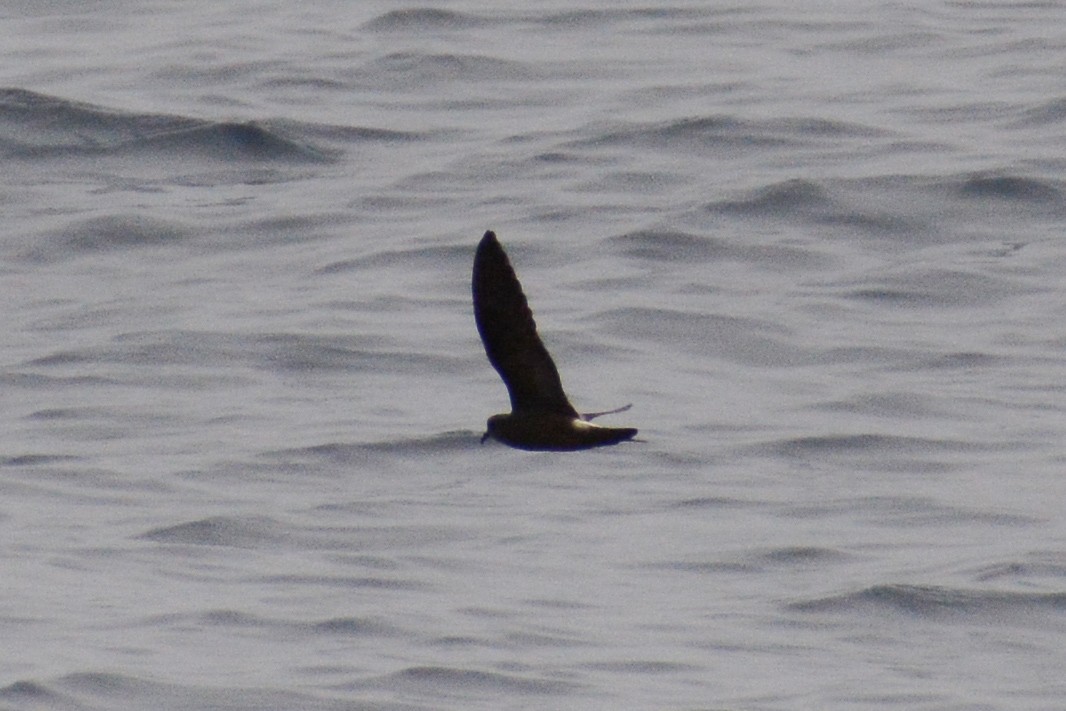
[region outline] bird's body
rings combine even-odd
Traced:
[[[638,431],[632,428],[615,428],[600,426],[583,419],[549,412],[513,412],[509,414],[495,415],[489,418],[485,435],[516,448],[538,451],[571,451],[612,444],[631,439]]]
[[[573,408],[565,394],[557,369],[537,333],[535,323],[520,284],[502,247],[493,232],[489,230],[478,245],[474,263],[472,285],[475,320],[489,360],[503,380],[509,391],[512,413],[490,416],[484,438],[490,437],[520,449],[570,451],[617,443],[633,438],[638,430],[631,428],[611,428],[592,424],[589,420],[601,413],[582,416]]]

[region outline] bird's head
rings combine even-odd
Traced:
[[[487,421],[486,430],[481,439],[481,444],[484,444],[485,440],[489,438],[498,438],[497,435],[499,424],[507,415],[498,414],[490,417]]]

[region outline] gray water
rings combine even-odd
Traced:
[[[0,197],[4,226],[0,247],[0,707],[7,709],[1064,709],[1066,705],[1066,242],[1066,6],[1056,2],[812,3],[478,3],[82,2],[9,3],[0,13]],[[533,454],[478,441],[488,415],[508,409],[505,389],[486,359],[473,324],[469,285],[474,246],[492,228],[509,251],[570,396],[582,412],[635,404],[605,423],[640,428],[639,442],[574,454]]]

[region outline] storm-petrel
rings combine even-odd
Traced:
[[[473,266],[472,288],[475,320],[489,360],[504,381],[510,396],[512,413],[494,415],[489,418],[482,443],[488,436],[519,449],[567,451],[610,445],[633,438],[638,432],[633,428],[611,428],[593,424],[589,421],[597,416],[626,410],[629,406],[606,412],[578,414],[565,395],[557,369],[536,331],[536,326],[516,274],[494,232],[487,231],[478,245]]]

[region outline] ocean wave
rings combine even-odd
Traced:
[[[485,55],[458,53],[429,53],[413,52],[394,52],[370,61],[356,71],[356,81],[362,84],[408,89],[435,86],[445,82],[474,83],[502,80],[519,81],[543,77],[542,71],[520,61],[503,59]]]
[[[683,181],[681,176],[665,171],[618,171],[616,172],[606,172],[592,180],[577,187],[578,191],[595,192],[607,192],[646,195],[666,192],[675,185]],[[545,160],[544,156],[553,154],[542,154],[533,158],[536,162],[554,162],[551,158]],[[555,163],[564,163],[566,159],[556,153]]]
[[[964,197],[986,199],[990,198],[1037,203],[1063,203],[1063,193],[1051,181],[1013,175],[993,173],[974,175],[964,179],[958,190]]]
[[[788,605],[793,610],[805,612],[852,613],[890,612],[899,613],[918,619],[949,619],[955,617],[965,618],[969,623],[979,619],[989,624],[999,624],[1035,614],[1060,614],[1066,610],[1066,593],[977,590],[946,587],[902,584],[886,584],[873,586],[851,593],[814,599]]]
[[[816,408],[827,411],[853,413],[881,417],[891,420],[903,421],[921,417],[939,416],[950,417],[950,415],[934,406],[934,401],[928,393],[906,392],[884,392],[880,393],[857,395],[843,399],[821,404]]]
[[[60,351],[34,359],[26,364],[37,367],[54,367],[100,363],[120,363],[128,365],[176,365],[197,366],[208,369],[218,365],[230,368],[240,363],[270,371],[306,372],[315,371],[371,371],[377,373],[418,372],[456,372],[469,368],[467,359],[438,354],[400,351],[386,347],[383,337],[363,336],[324,336],[315,334],[285,333],[246,334],[202,331],[175,330],[125,333],[115,336],[107,344]]]
[[[616,146],[651,147],[684,150],[732,147],[742,146],[751,149],[778,147],[786,142],[782,137],[755,130],[754,122],[729,115],[716,115],[658,122],[621,125],[610,125],[596,129],[590,129],[591,136],[574,141],[572,145],[585,147]]]
[[[908,267],[904,270],[895,269],[890,273],[882,275],[872,275],[856,281],[840,285],[847,289],[845,297],[876,303],[880,305],[935,308],[982,308],[1008,298],[1030,294],[1037,290],[1023,282],[973,271],[965,271],[958,269]]]
[[[978,525],[1005,527],[1029,527],[1042,523],[1037,517],[1005,512],[994,508],[986,509],[969,508],[947,504],[931,498],[908,496],[874,496],[833,499],[818,503],[789,506],[785,513],[788,517],[802,519],[844,517],[851,519],[856,518],[881,526],[896,527],[928,526],[933,527],[954,527]],[[902,469],[911,474],[928,469],[921,459],[912,463],[899,455],[893,455],[895,462],[881,468],[892,469]],[[874,471],[876,463],[865,467]]]
[[[954,440],[866,433],[858,434],[812,436],[786,439],[769,446],[786,456],[807,456],[813,454],[839,454],[892,452],[898,454],[985,450],[989,445]]]
[[[345,617],[339,617],[302,624],[301,628],[316,634],[350,637],[387,637],[398,636],[400,631],[396,626],[373,618]]]
[[[800,213],[823,212],[833,205],[827,188],[813,181],[800,179],[792,179],[787,181],[770,185],[756,190],[746,197],[738,200],[729,200],[709,205],[708,209],[724,212],[731,212],[762,216],[776,216]]]
[[[1066,97],[1059,97],[1029,108],[1025,110],[1016,125],[1021,127],[1054,126],[1066,121]]]
[[[79,256],[108,252],[176,245],[189,241],[196,233],[191,227],[180,222],[135,214],[117,214],[74,221],[62,228],[37,236],[29,246],[22,251],[20,258],[28,261],[51,262]]]
[[[355,257],[332,262],[317,269],[315,274],[332,274],[397,267],[410,268],[414,266],[424,266],[439,267],[443,264],[466,265],[472,258],[472,249],[466,245],[441,245],[439,246],[422,246],[403,249],[385,248]]]
[[[89,156],[109,156],[135,158],[152,155],[172,162],[278,164],[332,163],[347,146],[371,142],[375,143],[420,140],[425,138],[424,134],[385,128],[309,124],[292,121],[215,121],[172,115],[124,111],[15,88],[0,89],[0,156],[25,159]]]
[[[265,575],[257,578],[256,583],[268,586],[295,586],[303,588],[313,587],[338,588],[351,591],[366,590],[406,591],[431,589],[433,585],[417,581],[391,577],[375,576],[320,575],[280,574],[282,575]]]
[[[924,245],[979,241],[1007,243],[1008,247],[988,250],[994,256],[1011,256],[1026,243],[1009,241],[1018,218],[1058,221],[1066,215],[1066,192],[1063,181],[992,170],[978,173],[938,176],[916,175],[881,175],[852,179],[827,179],[793,178],[752,188],[739,195],[706,202],[701,209],[713,219],[760,221],[806,225],[819,234],[843,235],[849,238],[866,235],[881,249],[898,248],[899,244]],[[981,229],[962,231],[954,227],[960,224],[981,225]],[[893,299],[890,291],[882,296]]]
[[[1050,585],[1059,586],[1066,577],[1066,553],[1048,551],[1044,553],[1034,553],[1016,560],[986,564],[970,571],[975,581],[984,582],[995,580],[1008,580],[1015,584],[1036,587],[1038,581],[1046,580]]]
[[[328,152],[286,135],[278,128],[262,122],[214,122],[143,135],[112,147],[112,149],[128,153],[138,152],[165,153],[186,156],[190,154],[218,161],[233,161],[326,162],[331,159]]]
[[[853,228],[864,232],[883,233],[911,233],[920,229],[921,223],[902,211],[894,212],[872,204],[853,204],[823,183],[804,179],[791,179],[754,190],[742,198],[716,201],[704,206],[709,213],[730,217],[800,220],[823,226]]]
[[[364,443],[329,443],[297,448],[277,450],[266,452],[261,456],[290,464],[296,463],[321,463],[348,464],[365,462],[369,455],[388,455],[431,456],[477,448],[482,433],[469,430],[459,430],[412,438],[400,438]]]
[[[757,550],[724,558],[719,560],[685,560],[658,562],[640,565],[642,570],[658,570],[673,571],[701,575],[732,574],[765,574],[777,568],[823,570],[828,565],[848,562],[853,556],[840,550],[815,546],[788,546],[764,550]]]
[[[19,680],[11,683],[4,687],[0,688],[0,700],[18,704],[22,707],[43,708],[70,708],[72,699],[54,690],[44,683],[27,680]]]
[[[841,562],[850,559],[850,555],[838,549],[815,546],[787,546],[785,547],[771,549],[757,554],[756,559],[772,565],[814,565],[819,566],[826,563]]]
[[[581,29],[600,27],[621,22],[627,22],[635,20],[665,20],[674,19],[692,21],[712,16],[721,12],[704,8],[687,8],[675,6],[673,7],[656,7],[605,9],[579,9],[550,13],[540,16],[528,16],[529,20],[552,28]]]
[[[30,158],[84,154],[133,155],[143,153],[168,154],[176,158],[192,155],[199,159],[225,161],[246,160],[260,162],[325,161],[329,159],[328,153],[266,124],[255,122],[212,122],[177,116],[125,112],[18,89],[2,89],[0,93],[0,156]]]
[[[783,326],[765,320],[691,312],[673,309],[640,307],[629,307],[607,311],[599,315],[596,322],[617,336],[622,336],[659,343],[670,343],[672,347],[688,350],[704,356],[720,356],[755,366],[775,367],[810,362],[815,354],[790,343],[791,331]]]
[[[717,114],[654,122],[615,124],[588,127],[584,132],[586,136],[570,144],[583,147],[610,146],[651,147],[668,150],[726,150],[741,149],[748,151],[819,145],[833,145],[851,138],[857,142],[868,142],[872,137],[888,136],[887,132],[870,126],[817,117],[790,117],[761,120],[726,114]]]
[[[307,694],[279,689],[204,686],[164,682],[132,675],[91,671],[71,674],[48,681],[17,681],[0,690],[0,699],[24,704],[31,703],[42,708],[88,709],[150,708],[164,711],[170,709],[226,709],[230,711],[260,711],[264,709],[298,708],[310,711],[351,711],[351,701],[326,698],[319,694]],[[410,707],[402,704],[368,703],[364,707],[376,711],[410,711]]]
[[[812,268],[827,264],[827,258],[814,250],[785,245],[744,242],[735,242],[722,238],[677,231],[646,229],[612,237],[607,240],[609,245],[631,258],[655,261],[684,263],[688,264],[703,262],[737,261],[781,268],[808,267]]]
[[[80,457],[69,455],[45,454],[34,453],[30,454],[15,455],[0,457],[0,466],[21,467],[46,465],[63,463],[68,464],[80,460]]]
[[[465,697],[486,693],[508,693],[526,695],[549,695],[572,692],[579,687],[575,683],[558,679],[537,679],[512,674],[439,666],[416,666],[407,668],[372,681],[366,685],[396,689],[418,689],[424,693],[430,690],[450,696],[458,694]]]
[[[480,27],[491,21],[486,18],[472,14],[435,8],[423,7],[419,8],[408,8],[386,12],[365,23],[362,29],[374,32],[420,32],[440,30],[456,30]]]
[[[750,501],[728,497],[716,496],[701,496],[681,499],[670,504],[670,508],[683,510],[696,509],[711,509],[715,510],[729,508],[745,508],[755,505]]]
[[[583,664],[581,668],[597,671],[605,671],[622,674],[667,674],[681,672],[701,672],[705,671],[704,667],[686,663],[649,660],[627,660],[623,661],[591,662]]]
[[[952,370],[1001,367],[1009,367],[1018,361],[1009,356],[970,351],[939,353],[920,359],[916,365],[921,368]]]
[[[277,521],[264,517],[241,517],[219,516],[153,529],[138,536],[138,538],[166,544],[212,546],[243,548],[272,547],[284,538],[277,532],[281,526]]]

